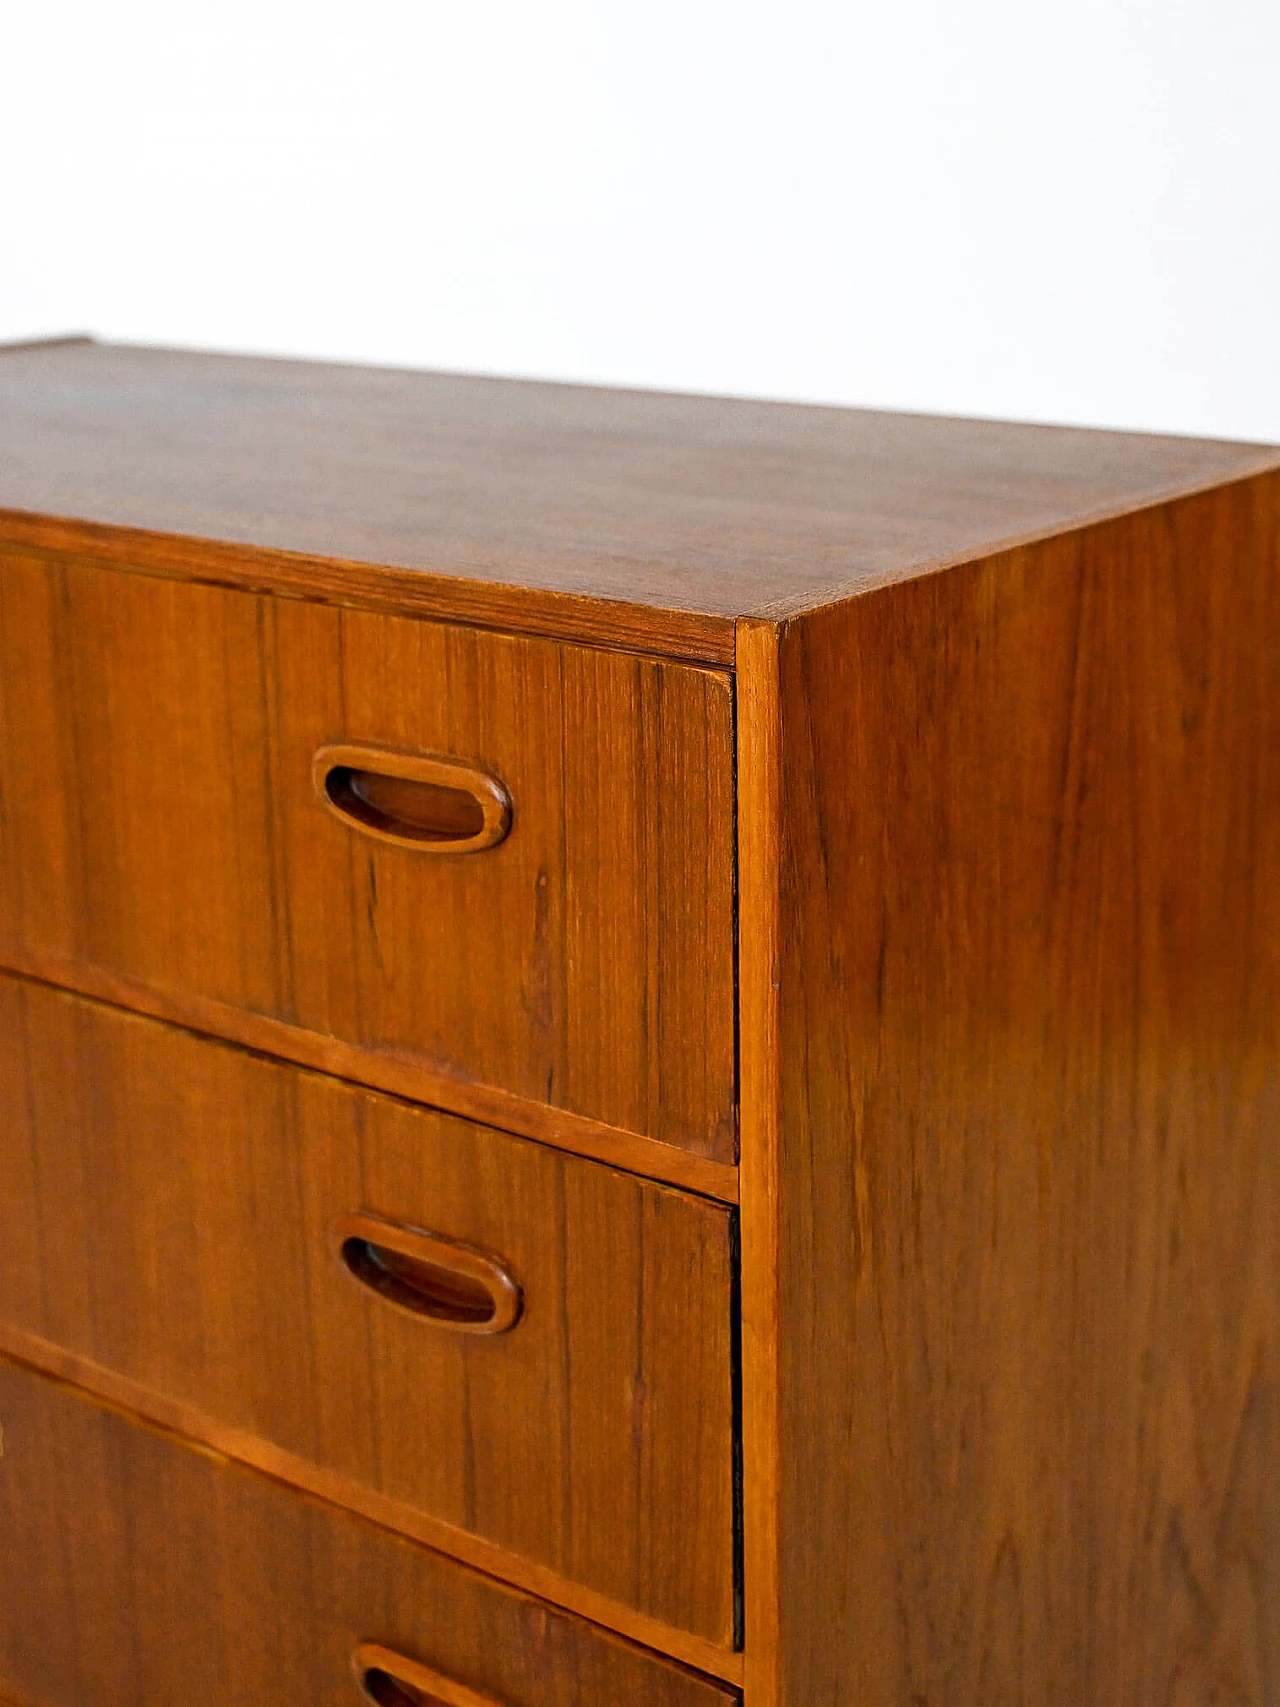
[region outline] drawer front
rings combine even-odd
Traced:
[[[374,1700],[416,1707],[730,1707],[734,1693],[495,1584],[438,1555],[146,1428],[0,1359],[0,1417],[5,1439],[0,1468],[0,1683],[37,1707],[260,1707],[359,1707]],[[352,1661],[359,1655],[361,1677],[377,1670],[420,1692],[396,1695],[375,1676],[364,1693]]]
[[[8,554],[0,568],[0,953],[27,970],[78,962],[167,993],[189,993],[415,1064],[456,1084],[488,1087],[731,1163],[735,1153],[732,692],[725,675],[673,663]],[[451,800],[398,773],[406,755],[460,761]]]
[[[671,1627],[726,1648],[734,1639],[734,1491],[731,1214],[718,1205],[613,1169],[216,1043],[160,1023],[7,976],[0,984],[0,1319],[212,1420],[486,1543]],[[410,1532],[447,1546],[450,1536],[406,1524]]]

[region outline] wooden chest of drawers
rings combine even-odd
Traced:
[[[271,1700],[406,1707],[1066,1707],[1228,1701],[1280,1707],[1280,451],[69,344],[0,352],[0,1692],[29,1707],[256,1707]]]

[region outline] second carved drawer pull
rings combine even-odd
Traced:
[[[363,1214],[342,1216],[333,1228],[332,1243],[339,1260],[357,1281],[392,1305],[454,1331],[493,1335],[509,1330],[519,1318],[522,1301],[520,1287],[501,1262],[483,1252],[439,1235]]]
[[[435,853],[475,853],[497,845],[508,835],[511,819],[511,800],[500,780],[461,760],[374,747],[333,745],[320,748],[313,762],[313,781],[321,801],[349,827],[413,851]]]
[[[366,1643],[360,1646],[353,1657],[353,1669],[365,1700],[381,1707],[502,1707],[493,1698],[481,1695],[438,1672],[409,1660],[378,1644]]]

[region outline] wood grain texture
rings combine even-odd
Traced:
[[[377,1642],[509,1707],[731,1707],[733,1692],[483,1578],[436,1555],[208,1454],[196,1452],[11,1364],[0,1362],[0,1411],[7,1447],[0,1465],[0,1684],[47,1707],[258,1707],[270,1702],[308,1703],[310,1707],[355,1707],[352,1655],[363,1642]]]
[[[203,544],[186,569],[207,579],[243,575],[324,597],[424,598],[436,614],[526,629],[548,623],[581,639],[626,632],[624,643],[729,661],[736,616],[783,614],[945,563],[1277,464],[1280,453],[1257,447],[749,402],[95,345],[10,353],[0,369],[0,538],[101,555],[115,529],[131,562],[181,574],[182,538],[233,548],[226,555]]]
[[[78,983],[77,964],[134,982],[166,999],[187,995],[338,1039],[467,1091],[487,1088],[729,1164],[736,1160],[732,692],[724,675],[650,659],[11,556],[0,567],[0,961]],[[513,801],[512,831],[499,847],[443,858],[378,844],[334,819],[317,798],[311,776],[316,751],[337,742],[458,756],[502,780]]]
[[[547,1566],[560,1578],[725,1649],[735,1645],[731,1219],[719,1206],[462,1121],[434,1114],[7,976],[0,985],[0,1311],[10,1327],[63,1347],[155,1393],[489,1543]],[[521,1286],[521,1318],[510,1332],[490,1339],[449,1331],[392,1308],[355,1282],[331,1249],[334,1224],[359,1211],[491,1252]]]
[[[790,1707],[1134,1707],[1280,1703],[1280,736],[1280,482],[1268,477],[858,600],[782,633],[781,1151],[779,1228],[781,1613],[776,1698]]]
[[[50,1707],[47,1702],[39,1701],[34,1697],[29,1695],[20,1699],[11,1689],[0,1684],[0,1707]]]

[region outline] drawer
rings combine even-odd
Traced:
[[[260,1707],[272,1703],[319,1707],[575,1707],[731,1707],[733,1692],[350,1516],[134,1423],[68,1389],[0,1359],[0,1421],[5,1432],[0,1481],[0,1697],[8,1687],[35,1707]],[[399,1675],[402,1691],[371,1675],[369,1695],[357,1683],[358,1674]]]
[[[677,663],[8,554],[0,568],[0,960],[105,995],[75,971],[91,967],[164,994],[216,1003],[415,1066],[461,1092],[483,1087],[728,1163],[735,1159],[732,690],[726,675]],[[225,1032],[223,1023],[168,1009],[166,1015]],[[466,1111],[528,1130],[488,1106]]]
[[[32,982],[0,976],[0,1314],[7,1336],[30,1335],[136,1384],[140,1410],[223,1444],[202,1418],[272,1450],[247,1453],[342,1499],[366,1489],[390,1504],[386,1521],[594,1614],[578,1589],[725,1649],[735,1637],[733,1286],[733,1217],[722,1206],[553,1149],[416,1107]]]

